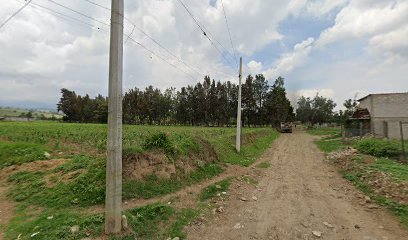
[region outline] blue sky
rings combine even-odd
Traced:
[[[288,94],[294,103],[300,95],[312,96],[318,93],[334,99],[340,107],[346,98],[360,97],[367,93],[389,92],[406,92],[408,88],[407,72],[408,66],[408,13],[408,1],[394,0],[223,0],[237,56],[244,57],[244,74],[264,73],[271,83],[279,76],[285,77]],[[38,6],[29,6],[0,30],[0,84],[0,105],[17,105],[27,107],[54,107],[59,100],[61,88],[68,88],[80,94],[107,94],[109,36],[109,27],[101,22],[109,24],[110,13],[104,9],[83,0],[58,0],[57,2],[89,16],[90,19],[44,0],[33,0],[34,4],[41,5],[70,17],[68,21]],[[176,69],[153,54],[129,41],[125,42],[123,90],[136,87],[141,88],[151,85],[164,89],[172,86],[178,88],[201,81],[206,73],[216,80],[237,82],[237,68],[230,66],[203,35],[193,20],[177,0],[142,0],[138,1],[126,1],[125,34],[132,34],[132,38],[156,54],[168,60]],[[232,53],[231,46],[220,0],[183,0],[195,17],[209,32],[213,41],[218,41]],[[23,0],[4,0],[0,12],[0,23],[24,4]],[[172,53],[171,56],[144,34],[145,32]],[[93,0],[98,4],[109,7],[107,0]],[[178,58],[189,64],[188,68]],[[190,68],[197,68],[198,74]]]

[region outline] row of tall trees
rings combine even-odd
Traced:
[[[96,98],[91,99],[88,94],[83,97],[77,94],[73,91],[64,88],[60,90],[62,95],[56,109],[64,114],[63,120],[73,122],[83,122],[106,123],[108,116],[108,105],[107,98],[99,94]]]
[[[202,82],[182,88],[178,91],[174,88],[169,88],[163,91],[150,85],[143,90],[137,88],[127,91],[123,98],[123,122],[129,124],[149,124],[164,125],[171,124],[213,126],[227,126],[236,124],[238,86],[228,81],[223,82],[212,80],[207,75]],[[277,125],[282,121],[293,121],[295,116],[291,105],[286,95],[286,90],[284,86],[284,79],[280,76],[271,87],[261,73],[255,76],[249,75],[242,86],[242,119],[244,126],[252,126]],[[93,99],[87,95],[83,97],[67,89],[61,89],[62,96],[58,104],[58,110],[64,113],[64,121],[79,122],[90,122],[105,123],[107,119],[107,98],[100,95]]]

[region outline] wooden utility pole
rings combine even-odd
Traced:
[[[106,178],[105,222],[105,234],[111,234],[120,233],[122,228],[121,218],[122,206],[122,83],[123,61],[123,29],[124,7],[124,0],[112,0],[111,13],[110,49],[109,70],[109,91],[108,114],[108,130],[107,153]]]
[[[240,59],[239,78],[238,98],[237,119],[237,125],[236,144],[236,148],[237,152],[240,152],[241,142],[241,123],[242,125],[241,116],[241,90],[242,72],[242,56]]]

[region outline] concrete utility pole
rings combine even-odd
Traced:
[[[237,119],[237,125],[236,144],[236,148],[237,152],[240,152],[241,142],[241,123],[242,125],[241,118],[241,90],[242,72],[242,56],[240,59],[239,78],[238,98]]]
[[[399,123],[400,127],[400,131],[401,143],[401,157],[403,161],[406,161],[406,157],[405,146],[404,139],[403,126],[404,124],[408,124],[408,122],[404,122],[400,121]]]
[[[122,206],[122,83],[123,61],[123,29],[124,7],[124,0],[112,0],[111,13],[110,51],[109,70],[109,92],[108,115],[108,131],[107,154],[106,177],[106,189],[105,212],[105,234],[111,234],[120,233],[122,228],[121,218]]]

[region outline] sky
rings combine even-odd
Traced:
[[[335,101],[340,109],[345,99],[357,99],[371,93],[408,92],[408,1],[404,0],[160,0],[143,0],[133,1],[125,0],[123,92],[135,87],[142,89],[150,85],[163,89],[197,84],[207,75],[216,80],[238,82],[238,58],[243,57],[244,75],[263,73],[271,85],[278,76],[284,77],[288,95],[294,104],[299,96],[313,97],[318,93]],[[89,94],[92,98],[100,93],[106,96],[108,91],[110,0],[34,0],[0,30],[0,106],[11,106],[45,108],[55,108],[60,96],[60,88],[67,88],[81,95]],[[25,4],[25,0],[3,0],[0,10],[0,24]],[[180,1],[184,3],[210,39],[206,38]],[[229,36],[224,11],[225,10],[232,41]]]

